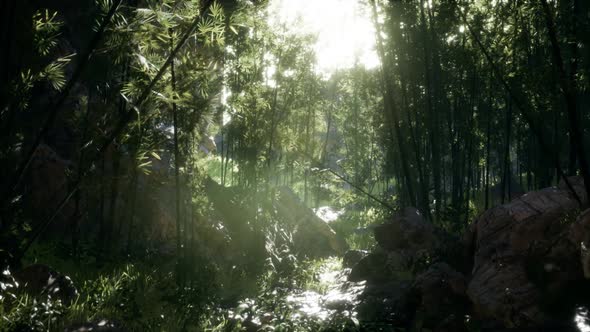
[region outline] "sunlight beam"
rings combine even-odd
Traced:
[[[269,24],[274,25],[285,23],[293,32],[317,34],[317,41],[314,47],[317,56],[316,71],[329,76],[333,72],[339,69],[352,68],[356,63],[368,69],[376,68],[379,64],[379,60],[375,50],[375,32],[370,16],[370,12],[360,4],[358,0],[272,0],[270,6]]]

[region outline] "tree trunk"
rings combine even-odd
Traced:
[[[179,171],[180,169],[180,159],[178,133],[178,112],[176,102],[172,102],[173,124],[174,155],[175,195],[176,225],[176,236],[177,258],[180,262],[182,255],[181,221],[181,208],[180,204],[181,200],[180,179]],[[172,60],[170,65],[171,73],[171,82],[173,95],[176,93],[176,82],[174,60]],[[170,36],[171,50],[174,49],[174,44],[172,30]],[[176,100],[176,95],[172,97]]]
[[[82,169],[84,169],[84,147],[86,139],[88,129],[92,98],[92,93],[91,89],[88,89],[87,98],[87,106],[82,127],[82,131],[80,139],[79,151],[76,176],[78,183],[83,179],[81,179],[82,173]],[[75,211],[73,216],[72,227],[72,251],[77,259],[78,257],[79,231],[80,212],[81,194],[81,190],[78,190],[75,195]]]
[[[377,37],[377,51],[382,63],[381,73],[382,75],[382,85],[384,96],[385,115],[389,125],[389,130],[392,141],[397,141],[397,145],[400,153],[400,161],[409,201],[412,206],[416,206],[416,198],[412,184],[412,178],[408,162],[409,159],[405,143],[403,139],[397,113],[395,107],[395,102],[393,94],[393,85],[387,73],[391,73],[389,60],[386,56],[384,49],[384,44],[377,18],[376,0],[371,0],[373,19]]]
[[[487,117],[486,140],[486,154],[485,177],[485,210],[489,209],[489,192],[490,170],[490,162],[491,134],[491,124],[492,120],[491,116],[493,107],[492,102],[492,88],[491,86],[492,82],[491,78],[492,74],[490,74],[489,86],[488,87]]]
[[[104,250],[107,254],[111,252],[112,243],[114,243],[113,234],[114,227],[115,223],[116,213],[116,209],[118,194],[118,184],[120,165],[120,154],[116,146],[114,144],[113,146],[112,167],[112,171],[110,187],[109,213],[106,223],[106,231],[104,240],[103,245]]]
[[[510,147],[512,116],[512,103],[510,99],[507,99],[506,103],[507,103],[506,121],[505,128],[505,141],[503,157],[503,176],[501,186],[501,204],[505,204],[505,198],[507,195],[510,201],[510,193],[509,182],[511,181],[510,160]],[[509,189],[507,194],[506,189]]]
[[[431,152],[431,159],[434,191],[435,209],[435,219],[439,221],[442,200],[441,195],[441,176],[440,151],[438,141],[441,137],[438,137],[438,115],[433,106],[433,88],[431,75],[433,71],[430,65],[431,61],[431,49],[434,41],[430,40],[428,30],[426,17],[424,11],[424,1],[420,0],[420,11],[424,57],[424,73],[426,88],[426,97],[428,114],[427,118],[428,124],[428,129]],[[436,47],[432,50],[436,52]]]
[[[575,80],[570,82],[566,73],[556,32],[550,8],[546,0],[540,0],[544,11],[547,28],[552,48],[553,61],[559,72],[559,80],[562,93],[565,99],[569,122],[571,141],[575,146],[569,147],[576,152],[579,164],[580,171],[584,180],[587,194],[590,198],[590,168],[586,155],[585,144],[582,130],[580,124],[580,117],[577,109],[576,94],[576,87]]]

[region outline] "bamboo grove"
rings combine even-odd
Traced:
[[[73,251],[91,238],[101,258],[114,251],[129,251],[141,241],[135,234],[141,227],[140,185],[147,174],[174,181],[162,199],[175,208],[176,250],[180,258],[197,247],[198,225],[207,222],[207,207],[203,184],[208,175],[219,184],[248,191],[252,203],[263,211],[279,186],[290,186],[310,208],[327,204],[359,211],[360,220],[370,208],[382,211],[415,205],[432,221],[454,232],[464,229],[475,214],[523,192],[556,184],[568,175],[582,174],[588,184],[588,123],[590,54],[587,13],[589,4],[581,0],[406,1],[362,0],[363,7],[374,22],[376,47],[381,66],[371,69],[359,64],[327,75],[316,70],[313,44],[316,36],[294,33],[289,26],[270,21],[267,1],[100,0],[84,2],[84,18],[93,20],[91,26],[80,25],[80,32],[64,28],[63,20],[73,17],[68,8],[42,8],[16,1],[2,1],[0,73],[4,83],[0,92],[1,226],[3,249],[21,257],[55,220],[69,214],[72,225],[64,233]],[[33,194],[27,181],[37,153],[44,144],[57,148],[70,165],[60,186],[66,189],[50,211],[36,212],[29,203]],[[92,221],[92,235],[80,232],[80,220]],[[27,21],[14,21],[15,13]],[[214,140],[217,146],[203,150]]]

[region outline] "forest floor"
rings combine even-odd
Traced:
[[[351,282],[347,280],[351,269],[343,269],[341,259],[336,257],[305,262],[290,278],[279,277],[254,299],[247,299],[241,302],[236,311],[230,311],[230,316],[240,321],[241,325],[257,327],[253,330],[262,330],[280,328],[286,331],[303,331],[326,330],[331,331],[356,330],[359,326],[356,309],[359,299],[365,288],[365,282]]]
[[[73,256],[70,243],[43,241],[31,248],[22,262],[23,268],[13,273],[7,270],[0,276],[0,312],[4,325],[0,324],[0,331],[135,331],[207,331],[211,332],[258,331],[435,331],[440,332],[559,331],[590,332],[588,315],[590,286],[584,273],[587,260],[578,246],[581,238],[590,238],[590,210],[580,212],[568,191],[554,187],[529,193],[504,205],[492,208],[476,218],[462,239],[432,225],[414,208],[405,208],[372,229],[375,243],[369,246],[361,245],[362,241],[350,241],[353,248],[371,248],[371,251],[350,249],[341,257],[310,259],[278,237],[266,237],[261,253],[233,247],[223,254],[218,251],[193,249],[178,257],[165,243],[150,249],[135,250],[131,256],[113,251],[108,255],[98,255],[94,244],[81,243]],[[41,286],[35,291],[27,288],[26,281]],[[500,265],[494,261],[501,253],[505,260]],[[532,323],[521,320],[530,316],[538,320]],[[535,243],[536,252],[524,243]],[[537,329],[513,330],[532,327]]]
[[[40,299],[15,292],[17,303],[2,307],[3,319],[11,323],[0,327],[0,331],[79,331],[83,329],[115,326],[114,331],[303,331],[356,329],[358,323],[355,310],[357,299],[364,289],[364,283],[353,283],[346,280],[350,269],[342,269],[342,259],[336,257],[324,259],[300,261],[288,254],[282,258],[284,264],[277,268],[265,270],[261,275],[250,275],[240,272],[232,276],[205,261],[190,274],[190,281],[185,281],[181,287],[177,284],[174,260],[156,255],[149,255],[139,260],[130,258],[97,263],[88,256],[77,262],[68,257],[64,246],[55,244],[34,247],[23,265],[43,264],[62,274],[70,276],[79,293],[68,306],[50,297]],[[11,287],[5,272],[3,286]]]

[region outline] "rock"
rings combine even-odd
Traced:
[[[369,254],[369,252],[365,250],[348,250],[344,255],[343,259],[343,263],[342,263],[344,268],[351,268],[355,266],[358,262]]]
[[[241,188],[235,187],[226,187],[219,184],[209,177],[204,180],[204,189],[207,196],[213,207],[213,217],[219,220],[218,225],[223,228],[228,238],[227,243],[231,249],[229,251],[232,255],[232,260],[239,264],[255,270],[263,263],[267,255],[265,235],[260,229],[255,222],[256,216],[255,204],[252,204],[252,195]]]
[[[347,279],[352,282],[358,282],[367,280],[374,281],[379,281],[379,279],[387,279],[385,267],[386,256],[382,253],[371,253],[361,259],[358,263],[353,266],[351,271]]]
[[[416,304],[415,297],[412,293],[411,283],[406,281],[391,281],[386,283],[376,284],[368,284],[361,297],[359,305],[357,306],[358,318],[362,326],[368,331],[381,331],[384,326],[399,328],[412,326],[416,310]]]
[[[283,234],[288,234],[288,240],[293,243],[294,251],[301,255],[311,257],[326,257],[336,255],[343,255],[348,248],[346,241],[331,228],[329,224],[321,219],[309,208],[303,204],[295,194],[289,188],[280,188],[278,198],[271,203],[263,205],[263,211],[272,211],[281,222],[281,227],[285,227]],[[243,188],[233,187],[224,187],[208,177],[204,182],[205,191],[216,213],[220,217],[230,236],[238,248],[250,248],[257,253],[265,253],[265,235],[255,223],[257,212],[254,208],[255,204],[251,204],[252,194]],[[261,255],[249,255],[255,258]]]
[[[15,279],[26,292],[33,296],[49,296],[53,299],[57,299],[61,300],[63,304],[68,305],[77,298],[78,292],[71,279],[68,277],[57,272],[48,266],[40,264],[35,264],[24,268],[21,270],[13,274]]]
[[[412,288],[418,299],[419,303],[419,309],[422,313],[424,326],[434,328],[438,331],[448,330],[451,331],[458,331],[459,326],[464,326],[463,320],[464,314],[468,312],[469,306],[469,302],[466,293],[467,282],[465,277],[445,263],[437,263],[430,266],[428,270],[418,276],[413,283]]]
[[[343,255],[348,248],[348,245],[342,236],[338,234],[331,228],[329,224],[320,218],[299,199],[289,188],[284,187],[280,189],[278,198],[275,203],[275,207],[278,213],[294,231],[293,237],[296,249],[303,254],[312,257],[325,257],[333,255]]]
[[[90,332],[88,331],[97,332],[95,331],[102,332],[124,332],[125,330],[118,324],[112,321],[105,319],[102,319],[87,323],[80,324],[76,324],[66,328],[64,332]]]
[[[426,221],[417,209],[413,208],[406,208],[395,215],[392,220],[383,224],[379,225],[374,228],[374,235],[376,240],[380,247],[386,250],[391,251],[402,249],[409,250],[415,252],[421,250],[428,250],[432,248],[436,245],[435,241],[434,228],[430,223]]]
[[[572,222],[580,206],[569,191],[559,187],[545,189],[529,193],[507,204],[495,207],[483,213],[471,227],[470,239],[474,253],[472,277],[467,289],[467,294],[473,303],[476,313],[483,319],[497,320],[509,328],[541,326],[560,315],[570,315],[576,302],[584,292],[584,275],[580,258],[580,243],[590,237],[585,217]],[[570,178],[580,197],[586,199],[582,192],[579,178]]]
[[[387,252],[382,250],[378,250],[367,255],[354,265],[347,279],[352,282],[366,281],[370,283],[380,283],[392,280],[408,280],[412,278],[411,264],[412,262],[411,257],[400,251],[396,252]]]
[[[570,228],[569,239],[575,244],[580,244],[580,262],[582,266],[585,279],[590,279],[590,208],[581,213],[577,220]]]

